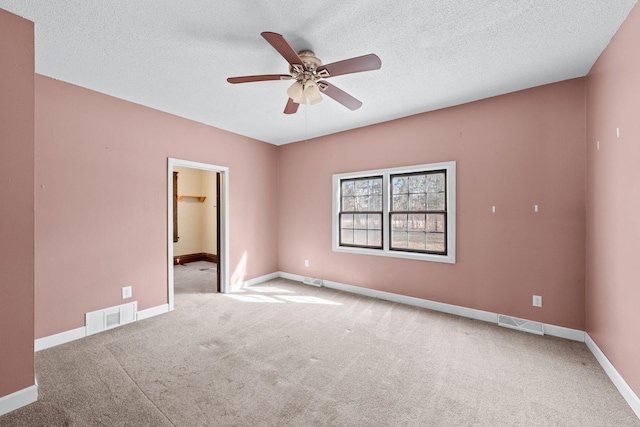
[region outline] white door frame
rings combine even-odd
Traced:
[[[220,233],[217,238],[220,240],[220,253],[218,254],[218,265],[220,281],[220,289],[222,293],[229,293],[229,270],[228,213],[229,167],[208,164],[172,158],[168,158],[167,188],[168,190],[167,204],[168,226],[168,251],[168,302],[170,311],[174,309],[174,292],[173,261],[174,256],[173,245],[173,172],[174,166],[184,167],[216,172],[221,174],[221,180],[219,216]]]

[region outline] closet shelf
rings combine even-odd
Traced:
[[[184,198],[196,198],[201,202],[203,202],[206,198],[206,196],[194,195],[178,195],[177,199],[180,201],[181,200]]]

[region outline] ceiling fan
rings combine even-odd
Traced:
[[[370,54],[323,65],[311,50],[303,50],[297,53],[280,34],[269,32],[261,32],[262,37],[276,49],[290,65],[289,74],[273,74],[233,77],[227,78],[228,82],[233,84],[274,80],[295,80],[286,92],[289,98],[284,110],[284,114],[292,114],[296,113],[300,104],[315,104],[322,101],[321,92],[351,110],[356,110],[361,107],[362,102],[340,89],[322,79],[346,74],[381,69],[381,60],[376,54]]]

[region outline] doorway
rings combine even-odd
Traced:
[[[216,215],[215,230],[182,230],[187,233],[204,233],[215,236],[215,243],[210,242],[204,244],[210,248],[215,244],[215,260],[217,264],[213,274],[217,275],[217,280],[212,276],[211,290],[226,293],[228,289],[228,186],[228,167],[213,165],[177,159],[168,158],[168,204],[167,208],[168,216],[168,292],[169,310],[174,310],[174,295],[175,291],[174,272],[174,261],[180,257],[174,255],[174,246],[179,239],[180,231],[178,224],[177,197],[187,207],[204,210],[204,215]],[[198,194],[181,194],[177,193],[176,169],[185,171],[183,179],[188,175],[196,177],[199,171],[205,178],[207,190],[192,191]],[[214,252],[210,249],[206,251],[199,251],[194,254],[188,254],[191,258],[182,259],[180,264],[190,261],[194,261],[196,256],[201,256],[205,258],[214,256],[206,252]],[[184,252],[187,247],[183,245],[179,251]],[[208,197],[208,202],[205,207],[204,203]],[[194,173],[186,174],[187,170]],[[208,190],[208,196],[204,194]],[[217,290],[214,283],[217,282]]]

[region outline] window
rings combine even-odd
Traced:
[[[413,251],[446,255],[446,219],[447,215],[446,204],[446,170],[419,173],[391,175],[391,200],[390,217],[391,229],[390,250],[396,250]]]
[[[449,263],[455,263],[455,162],[441,163],[333,175],[333,251],[416,259]]]
[[[347,246],[373,248],[382,249],[382,225],[383,205],[382,176],[366,178],[346,179],[340,181],[341,195],[341,204],[339,216],[340,230],[340,245]]]

